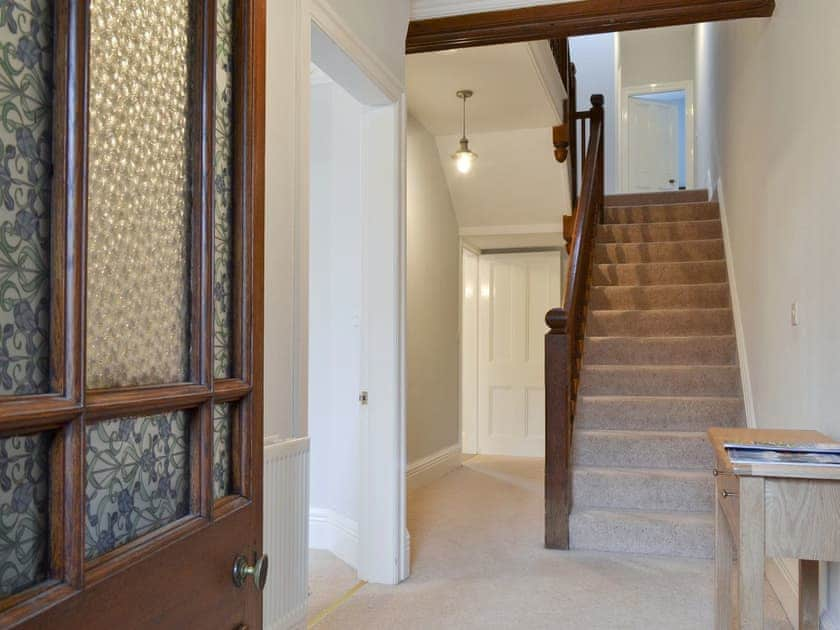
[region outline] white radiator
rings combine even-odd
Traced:
[[[269,575],[263,595],[263,626],[269,630],[283,630],[305,627],[308,590],[308,532],[309,486],[308,477],[309,437],[296,439],[282,440],[267,438],[264,444],[264,527],[263,531],[264,551],[269,557]]]

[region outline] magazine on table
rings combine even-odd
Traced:
[[[808,444],[798,443],[794,444],[777,442],[748,442],[744,443],[726,442],[724,445],[733,463],[748,464],[781,464],[816,466],[840,466],[840,444],[830,444],[814,443]]]

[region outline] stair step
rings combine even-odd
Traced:
[[[720,215],[718,204],[713,202],[705,202],[701,203],[687,203],[660,205],[634,205],[611,207],[606,207],[604,211],[604,223],[613,224],[646,223],[719,219]]]
[[[736,338],[732,335],[719,335],[721,336],[650,337],[613,336],[609,337],[587,337],[584,346],[584,365],[626,365],[631,364],[654,365],[735,365],[737,360]]]
[[[730,308],[693,308],[689,309],[610,310],[590,310],[586,328],[587,337],[625,336],[640,337],[656,336],[729,335],[733,333],[734,327],[732,312]]]
[[[660,242],[625,243],[598,243],[594,249],[594,263],[664,262],[678,262],[698,260],[716,260],[724,258],[724,248],[722,239],[706,239],[704,240],[695,240]]]
[[[744,402],[738,397],[647,396],[583,396],[578,398],[575,420],[575,430],[635,430],[703,432],[713,426],[744,426]]]
[[[618,285],[590,286],[589,305],[590,309],[605,310],[611,309],[626,310],[657,309],[708,308],[721,308],[730,306],[728,283],[706,283],[702,284],[664,285],[626,286]]]
[[[570,547],[575,550],[660,555],[699,558],[712,558],[714,548],[714,513],[619,511],[592,509],[574,510],[570,516]]]
[[[715,283],[727,282],[726,264],[724,260],[716,261],[701,261],[658,263],[641,263],[597,264],[593,265],[591,280],[593,286],[614,285],[659,285]]]
[[[720,220],[705,220],[701,221],[661,222],[642,224],[598,224],[596,243],[664,242],[694,240],[717,239],[723,238]]]
[[[642,396],[651,395],[674,396],[737,396],[741,394],[739,369],[735,366],[676,366],[672,365],[660,366],[636,365],[585,365],[581,372],[581,380],[580,391],[581,395],[619,395]]]
[[[713,453],[704,433],[669,431],[581,430],[574,431],[573,457],[575,466],[684,469],[710,470],[713,466]]]
[[[576,467],[573,471],[573,505],[577,508],[633,509],[702,512],[714,510],[714,478],[708,471],[698,471],[596,467]]]
[[[708,191],[704,189],[686,190],[666,191],[650,193],[627,193],[606,195],[605,200],[605,205],[609,207],[614,206],[639,205],[646,204],[662,204],[679,203],[702,202],[708,201],[709,197]]]

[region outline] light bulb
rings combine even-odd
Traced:
[[[458,152],[456,160],[456,166],[459,172],[463,174],[467,174],[471,171],[473,160],[474,162],[474,155],[470,152]]]

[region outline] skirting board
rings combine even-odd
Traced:
[[[354,569],[358,567],[358,558],[359,542],[358,523],[331,509],[311,507],[309,517],[309,548],[328,550]]]
[[[307,616],[307,609],[306,600],[303,603],[290,612],[284,617],[271,624],[266,625],[266,630],[303,630],[306,628]]]
[[[455,444],[409,464],[406,475],[406,483],[408,490],[415,490],[445,475],[451,471],[461,466],[461,444]]]
[[[736,341],[740,374],[745,408],[746,421],[748,428],[756,428],[756,421],[754,404],[752,393],[746,344],[736,283],[735,269],[728,224],[722,178],[717,181],[717,196],[720,212],[727,271],[729,284],[732,310],[734,320]]]

